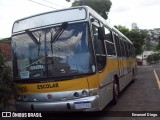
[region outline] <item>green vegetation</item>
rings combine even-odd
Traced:
[[[97,12],[105,19],[109,18],[108,17],[108,13],[111,7],[112,3],[110,0],[82,0],[84,1],[84,5],[85,5],[89,6]],[[81,4],[81,0],[75,0],[72,4],[72,6],[80,6]]]
[[[159,51],[160,49],[160,36],[158,36],[157,41],[158,39],[158,44],[156,46],[156,50]]]
[[[6,106],[6,102],[10,99],[11,95],[15,89],[14,88],[12,77],[11,72],[11,68],[5,65],[5,57],[1,52],[0,50],[0,111],[4,110]]]
[[[11,42],[10,38],[5,38],[0,40],[0,44],[11,44]]]
[[[154,53],[148,56],[146,60],[147,60],[147,63],[148,61],[151,65],[151,63],[155,63],[159,61],[160,59],[160,52],[156,52],[158,53]]]

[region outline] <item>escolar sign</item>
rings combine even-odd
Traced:
[[[55,88],[59,87],[58,83],[54,83],[52,84],[47,84],[37,85],[37,88],[40,89]]]

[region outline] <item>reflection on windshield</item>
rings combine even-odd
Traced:
[[[26,33],[12,37],[13,43],[12,43],[14,51],[14,58],[16,62],[17,76],[18,79],[37,78],[53,77],[66,76],[75,75],[89,73],[93,72],[92,70],[93,60],[93,56],[90,52],[90,48],[86,36],[86,31],[87,23],[79,23],[75,24],[69,24],[63,31],[54,43],[51,42],[51,41],[57,33],[57,30],[59,30],[59,26],[44,29],[36,31],[34,31],[31,33],[36,39],[39,44],[35,44],[35,43],[30,36]]]

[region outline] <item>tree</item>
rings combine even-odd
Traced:
[[[157,41],[158,39],[158,44],[156,46],[156,50],[158,50],[159,52],[160,48],[160,36],[158,36]]]
[[[2,38],[4,39],[0,39],[0,44],[11,44],[11,39],[9,38]]]
[[[5,65],[5,56],[0,50],[0,111],[3,111],[5,109],[7,100],[9,100],[11,94],[13,89],[14,89],[13,84],[11,73],[11,68]]]
[[[129,33],[127,37],[132,41],[135,48],[135,54],[138,55],[142,53],[143,51],[142,47],[144,44],[146,36],[146,34],[141,30],[137,31],[139,30],[132,30],[130,31],[129,32]]]
[[[143,50],[142,47],[144,45],[146,37],[147,37],[147,32],[143,30],[130,30],[124,26],[119,26],[121,25],[117,26],[114,26],[128,38],[132,41],[135,48],[135,54],[137,55],[141,54]]]
[[[84,5],[85,5],[89,6],[97,12],[105,19],[109,18],[108,17],[108,13],[111,7],[112,3],[110,0],[83,0],[84,1]],[[72,4],[72,6],[80,6],[82,1],[82,0],[75,0]]]
[[[148,56],[146,60],[148,61],[146,62],[153,63],[158,62],[160,59],[160,52],[156,52],[158,53],[154,53]]]
[[[151,43],[150,36],[151,35],[147,34],[145,41],[146,50],[151,51],[149,50],[153,50],[154,45]]]
[[[128,36],[129,30],[128,28],[124,26],[119,25],[117,26],[113,26],[116,28],[126,36]]]

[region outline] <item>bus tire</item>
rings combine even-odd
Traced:
[[[119,90],[118,84],[115,80],[113,83],[113,96],[112,103],[113,105],[117,104],[118,100]]]

